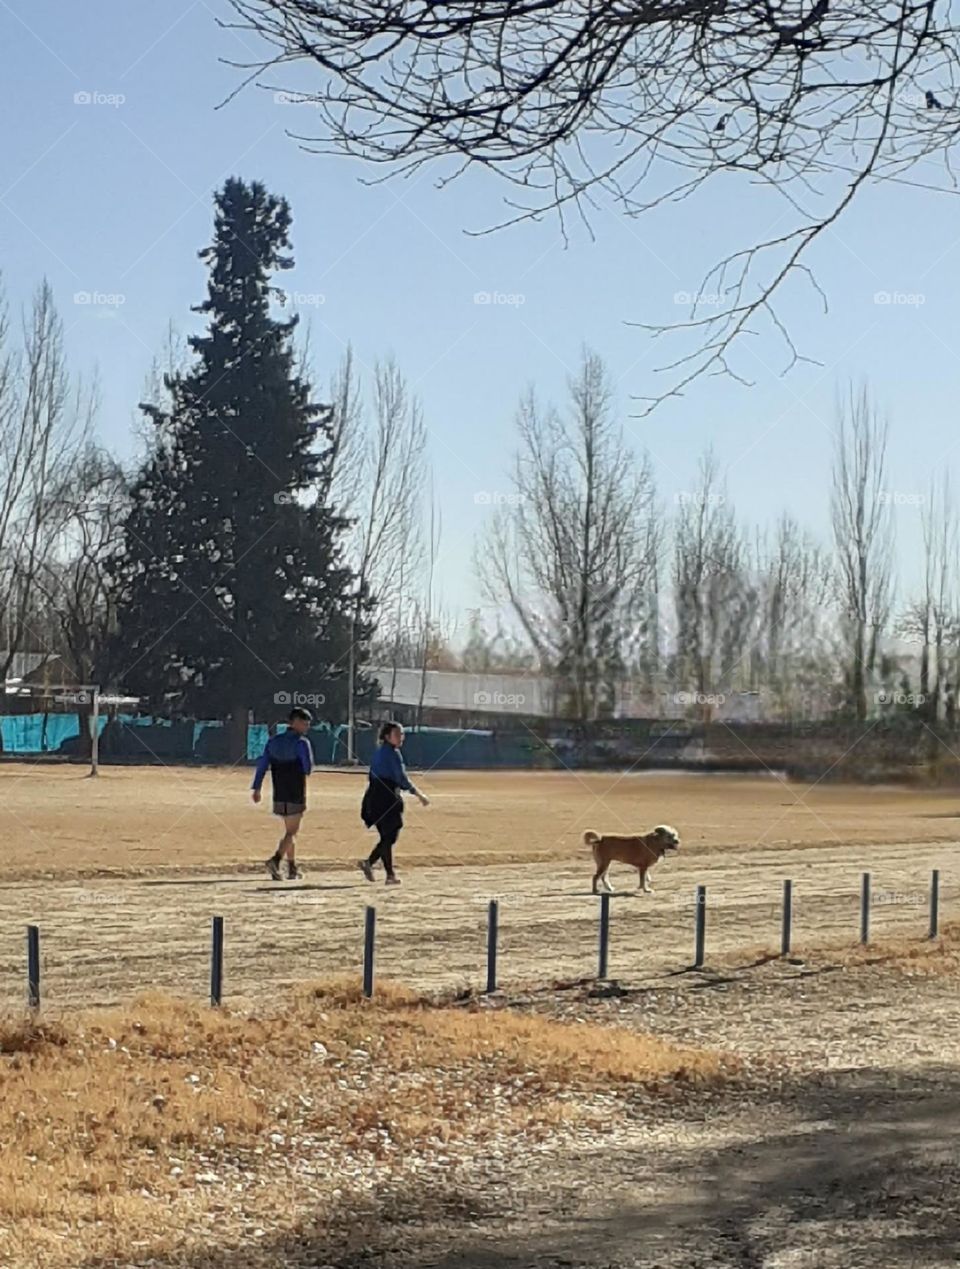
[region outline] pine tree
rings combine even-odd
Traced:
[[[199,717],[232,718],[232,758],[243,757],[248,710],[270,718],[296,693],[326,700],[320,714],[339,715],[349,634],[345,600],[353,578],[340,559],[339,538],[347,523],[316,495],[325,488],[332,411],[311,401],[310,386],[297,371],[293,338],[297,317],[282,322],[270,316],[272,272],[289,268],[290,206],[260,185],[231,178],[215,198],[215,241],[199,254],[209,267],[208,298],[194,310],[207,318],[206,332],[189,340],[196,361],[186,372],[166,377],[167,403],[142,407],[155,425],[154,443],[133,490],[123,554],[116,563],[121,596],[119,636],[130,663],[123,681],[150,696],[155,708]]]

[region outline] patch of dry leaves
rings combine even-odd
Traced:
[[[18,1266],[76,1266],[191,1253],[216,1231],[217,1246],[256,1247],[256,1241],[310,1219],[320,1229],[395,1180],[427,1180],[467,1167],[480,1155],[491,1159],[568,1134],[602,1132],[618,1095],[633,1087],[677,1090],[726,1080],[738,1068],[734,1057],[677,1046],[613,1026],[573,1024],[502,1008],[431,1002],[384,983],[375,1002],[363,1002],[354,986],[335,983],[301,989],[266,1013],[232,1014],[169,998],[145,998],[133,1006],[50,1019],[23,1017],[0,1020],[0,1263]]]

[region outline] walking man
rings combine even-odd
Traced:
[[[273,799],[273,814],[282,818],[285,830],[275,853],[265,863],[272,880],[281,881],[280,863],[286,857],[288,880],[300,879],[303,875],[295,861],[296,838],[306,806],[306,778],[313,769],[312,751],[307,735],[312,722],[312,714],[306,709],[295,707],[290,711],[287,729],[270,738],[256,767],[252,784],[253,803],[261,802],[261,787],[268,768],[271,775]]]

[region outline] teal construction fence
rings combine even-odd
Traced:
[[[506,768],[539,769],[668,766],[702,758],[703,730],[680,721],[630,719],[580,726],[559,720],[538,723],[539,736],[531,724],[513,720],[489,728],[407,727],[404,749],[407,766],[421,770]],[[173,720],[128,714],[100,719],[100,756],[103,763],[230,763],[228,730],[221,721]],[[86,751],[80,728],[88,726],[86,715],[36,714],[0,716],[3,752],[7,757],[48,755],[76,759]],[[312,729],[309,736],[317,764],[341,764],[347,760],[347,727],[323,722]],[[723,757],[727,767],[764,766],[753,754],[766,752],[764,737],[752,737]],[[377,728],[364,722],[357,726],[354,749],[359,763],[367,766],[377,742]],[[253,762],[262,752],[270,733],[266,723],[248,727],[246,758]],[[720,727],[720,741],[730,742],[731,728]]]
[[[228,736],[221,721],[172,721],[144,716],[122,715],[112,719],[100,718],[100,759],[106,762],[228,762]],[[408,730],[403,752],[408,766],[420,768],[467,768],[491,766],[527,767],[556,765],[557,759],[548,746],[529,733],[498,733],[494,731],[423,728]],[[58,755],[73,758],[82,754],[81,726],[87,726],[87,720],[76,714],[26,714],[0,717],[3,751],[8,756]],[[343,763],[347,758],[347,727],[322,725],[312,729],[309,736],[316,761],[323,764]],[[248,727],[247,760],[256,761],[270,736],[267,724],[255,724]],[[376,729],[362,726],[356,733],[355,749],[359,763],[368,764],[376,743]]]

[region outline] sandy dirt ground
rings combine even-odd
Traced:
[[[394,892],[364,884],[352,865],[370,841],[357,822],[360,776],[318,772],[301,850],[307,881],[272,885],[261,868],[274,836],[270,816],[246,801],[247,770],[111,769],[91,782],[76,768],[0,767],[4,844],[0,865],[0,1000],[10,1006],[24,998],[24,924],[42,927],[45,1002],[52,1008],[118,1001],[150,988],[202,996],[207,990],[210,916],[225,916],[227,1002],[242,1007],[297,979],[359,970],[364,905],[377,903],[377,972],[424,988],[477,987],[483,982],[486,901],[500,899],[502,1005],[611,1024],[740,1055],[748,1065],[736,1085],[678,1099],[638,1090],[611,1097],[606,1132],[570,1132],[536,1151],[451,1161],[446,1170],[395,1190],[374,1184],[369,1220],[345,1213],[342,1231],[318,1234],[307,1204],[298,1225],[248,1251],[250,1265],[418,1269],[654,1269],[669,1265],[769,1269],[895,1265],[942,1269],[957,1263],[960,996],[956,957],[912,962],[927,930],[930,871],[941,869],[941,921],[957,921],[960,797],[916,790],[784,784],[776,779],[684,775],[430,774],[422,782],[434,805],[410,808],[399,855],[405,885]],[[589,892],[590,864],[579,838],[584,828],[622,830],[663,821],[681,830],[682,850],[654,874],[655,894],[639,897],[629,870],[614,871],[609,988],[595,985],[598,902]],[[187,1260],[150,1257],[125,1263],[163,1269],[227,1269],[240,1261],[213,1237],[202,1255]],[[782,879],[794,880],[794,955],[786,961],[763,957],[778,946]],[[707,886],[707,965],[692,972],[695,886]],[[871,962],[857,952],[860,875],[872,875]]]
[[[455,1193],[461,1217],[443,1216],[411,1237],[402,1227],[375,1230],[376,1250],[343,1255],[337,1262],[343,1267],[391,1263],[411,1269],[657,1269],[674,1265],[736,1269],[861,1269],[880,1265],[948,1269],[960,1256],[960,1223],[953,1195],[960,1180],[955,1134],[960,1126],[960,1075],[956,1062],[960,1015],[956,972],[920,975],[901,965],[856,965],[843,956],[818,955],[806,962],[741,966],[686,976],[681,982],[641,981],[623,996],[595,997],[589,989],[531,995],[524,1004],[572,1019],[600,1019],[679,1039],[729,1048],[774,1064],[735,1088],[674,1103],[645,1094],[618,1099],[605,1140],[565,1143],[547,1157],[510,1161],[504,1169],[488,1169]]]
[[[637,895],[635,873],[614,866],[610,972],[622,978],[678,970],[692,961],[696,885],[707,886],[707,953],[711,956],[778,945],[782,879],[794,881],[794,945],[801,949],[858,936],[860,872],[873,876],[872,938],[925,932],[931,869],[940,868],[943,919],[956,913],[960,797],[908,789],[791,785],[776,779],[681,774],[431,773],[420,781],[433,800],[429,809],[409,805],[398,855],[404,886],[392,891],[363,882],[354,861],[373,844],[358,821],[362,775],[321,770],[313,777],[299,854],[308,874],[302,883],[271,883],[261,867],[276,838],[276,819],[248,801],[249,769],[109,768],[92,781],[78,767],[0,766],[4,847],[0,861],[0,1001],[22,1001],[25,988],[24,926],[41,926],[44,1000],[49,1006],[112,1003],[149,988],[201,995],[208,989],[210,918],[226,918],[226,997],[236,1003],[305,977],[360,970],[364,906],[375,902],[378,914],[377,972],[419,987],[470,986],[482,982],[487,902],[500,900],[500,976],[508,984],[595,974],[598,902],[590,893],[591,861],[580,840],[585,827],[617,832],[669,822],[680,830],[683,847],[653,873],[654,894]]]

